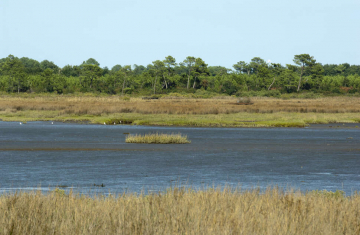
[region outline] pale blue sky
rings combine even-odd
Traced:
[[[188,0],[176,1],[154,0],[149,1],[141,0],[104,0],[100,1],[88,0],[63,0],[59,1],[47,0],[0,0],[0,58],[6,57],[10,54],[20,57],[28,57],[40,61],[47,59],[62,67],[67,64],[76,65],[91,57],[96,59],[102,67],[106,66],[110,68],[116,64],[126,65],[130,64],[146,65],[157,59],[161,60],[170,54],[179,62],[190,56],[200,57],[211,66],[220,65],[230,68],[238,61],[249,61],[256,56],[282,64],[292,63],[293,55],[306,53],[312,55],[321,63],[341,63],[360,64],[360,0],[304,0],[300,1],[286,0],[225,0],[221,1],[209,0]]]

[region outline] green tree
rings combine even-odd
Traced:
[[[258,74],[259,68],[262,67],[267,67],[267,65],[265,61],[259,57],[254,57],[251,61],[249,65],[251,72],[251,73],[256,74]]]
[[[300,76],[298,85],[297,90],[298,93],[299,91],[301,86],[302,78],[303,74],[305,73],[305,69],[314,65],[316,61],[313,57],[308,54],[301,54],[299,55],[295,55],[293,60],[296,65],[298,65],[298,69],[300,72]]]
[[[209,72],[207,66],[209,65],[207,64],[200,58],[196,58],[195,63],[194,69],[193,72],[194,78],[193,89],[195,89],[196,84],[196,80],[200,77],[199,76],[209,75]]]
[[[65,76],[69,77],[72,76],[73,70],[73,66],[69,65],[65,65],[61,70],[60,73]]]
[[[346,73],[346,75],[359,75],[360,77],[360,65],[352,65],[345,71]]]
[[[165,65],[163,61],[158,60],[151,62],[153,63],[152,67],[153,73],[155,77],[153,88],[154,90],[154,95],[156,92],[156,88],[157,80],[159,76],[161,77],[164,73],[165,69]]]
[[[167,80],[164,73],[163,74],[164,83],[167,90],[169,84],[168,84],[171,79],[171,75],[172,75],[174,71],[174,67],[177,65],[176,62],[175,58],[169,55],[169,56],[166,57],[164,61],[163,59],[164,66],[166,67],[167,73]]]
[[[114,66],[110,69],[112,70],[109,72],[113,74],[121,70],[122,66],[118,64]]]
[[[345,65],[343,64],[338,65],[335,69],[340,75],[344,75],[343,74],[346,69]]]
[[[325,72],[323,66],[319,63],[314,63],[312,67],[311,65],[310,75],[312,82],[311,80],[311,84],[317,88],[318,89],[320,89],[321,83],[322,80]],[[304,81],[307,82],[307,81],[308,80]]]
[[[289,64],[286,64],[286,68],[281,76],[281,85],[287,93],[291,93],[295,91],[296,91],[297,86],[296,84],[298,80],[298,73],[297,75],[298,68],[297,66]]]
[[[2,64],[1,69],[1,73],[8,76],[8,91],[13,91],[16,86],[16,88],[18,93],[24,88],[26,75],[25,72],[25,68],[20,59],[12,55],[9,55]]]
[[[187,74],[188,78],[187,83],[187,89],[189,89],[190,78],[192,71],[193,71],[196,60],[196,58],[194,57],[189,56],[183,61],[183,65],[187,67]]]
[[[60,70],[58,66],[51,61],[45,60],[44,60],[40,63],[40,67],[42,71],[46,70],[48,68],[52,69],[54,72],[55,73],[61,72],[60,71]]]
[[[121,87],[122,90],[122,85],[120,86],[120,84],[121,80],[123,77],[122,71],[118,71],[114,73],[110,73],[112,74],[108,77],[107,76],[108,92],[114,94],[120,92],[120,87]]]
[[[127,78],[132,74],[132,70],[130,65],[125,65],[127,66],[122,67],[120,71],[123,77],[123,83],[121,95],[125,94],[124,93],[124,92],[126,85]]]
[[[52,92],[54,91],[52,83],[52,77],[54,73],[54,71],[52,69],[48,68],[44,70],[44,71],[41,75],[41,91],[46,92]]]
[[[142,65],[140,65],[134,64],[133,68],[134,67],[133,71],[134,75],[139,75],[146,71],[146,67]]]
[[[239,62],[236,63],[238,64],[234,64],[233,67],[238,73],[247,73],[249,76],[251,71],[250,65],[243,61],[239,61]]]
[[[164,64],[167,69],[168,76],[169,76],[173,73],[174,69],[175,66],[177,65],[176,60],[175,58],[169,55],[170,56],[165,57],[165,61],[164,59],[163,62]]]
[[[269,91],[275,82],[276,80],[276,79],[281,73],[283,69],[284,68],[280,65],[282,64],[275,63],[271,63],[271,75],[273,76],[273,80],[269,87],[268,88]]]
[[[83,65],[95,65],[100,66],[100,63],[93,58],[89,58],[89,59],[83,62]]]
[[[33,75],[42,72],[42,70],[40,66],[40,63],[37,61],[36,60],[25,57],[21,57],[20,60],[24,66],[25,68],[25,73]]]
[[[337,74],[336,67],[338,66],[334,64],[325,64],[324,66],[323,64],[324,71],[324,75],[327,76],[333,76]]]
[[[231,70],[221,66],[209,66],[208,69],[210,75],[212,76],[221,75],[221,76],[224,75],[228,75]]]
[[[75,66],[67,65],[65,66],[61,69],[60,74],[61,74],[67,77],[79,77],[81,75],[82,71],[80,67],[81,66]]]
[[[97,65],[91,64],[84,64],[82,67],[82,76],[84,76],[86,80],[89,85],[90,90],[91,89],[93,88],[93,84],[97,78],[98,79],[101,76],[103,72],[101,68]]]
[[[53,91],[59,93],[57,94],[62,94],[67,87],[67,85],[66,80],[64,76],[59,74],[55,74],[54,76],[53,74],[52,85]]]
[[[269,72],[267,69],[268,67],[265,61],[259,57],[254,57],[249,64],[249,69],[251,74],[255,74],[257,76],[254,76],[255,80],[255,88],[256,90],[260,87],[264,85],[263,82],[259,82],[261,81],[259,80],[263,80],[269,77]]]
[[[102,67],[102,76],[104,76],[110,73],[110,71],[108,67],[106,65],[103,69]]]

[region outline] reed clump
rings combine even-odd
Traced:
[[[126,143],[134,143],[155,144],[187,144],[192,142],[188,140],[188,139],[186,135],[178,134],[168,134],[157,133],[153,134],[143,134],[145,135],[138,134],[132,135],[134,134],[129,134],[126,138]]]
[[[0,234],[211,234],[328,234],[360,234],[360,194],[354,194],[350,197],[345,197],[340,193],[319,192],[313,193],[287,192],[274,188],[261,192],[257,189],[246,191],[226,189],[210,189],[198,191],[186,188],[174,188],[163,192],[148,194],[124,194],[116,196],[104,196],[100,195],[91,197],[67,193],[59,189],[47,194],[39,192],[28,193],[20,192],[0,196]]]

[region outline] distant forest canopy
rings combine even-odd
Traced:
[[[59,93],[90,92],[114,94],[138,94],[143,95],[173,93],[192,93],[200,91],[239,96],[254,92],[261,92],[275,96],[284,93],[290,93],[304,91],[308,91],[320,93],[360,93],[360,66],[347,64],[321,64],[308,54],[294,55],[293,61],[295,65],[288,64],[284,66],[277,63],[269,63],[259,57],[255,57],[248,62],[240,61],[234,64],[232,69],[219,66],[209,66],[200,58],[188,56],[184,61],[178,63],[174,57],[168,56],[161,60],[156,60],[147,66],[139,65],[116,65],[111,68],[101,67],[95,59],[91,58],[78,65],[67,65],[61,68],[52,62],[47,60],[40,62],[26,57],[18,58],[13,55],[0,59],[0,91],[12,93],[29,92],[52,92]]]

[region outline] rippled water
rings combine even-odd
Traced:
[[[308,128],[192,128],[135,126],[119,125],[114,126],[70,124],[45,122],[31,122],[21,125],[17,122],[0,122],[0,192],[40,189],[51,190],[56,186],[68,186],[64,189],[73,188],[81,192],[104,193],[140,192],[142,190],[163,190],[176,184],[191,186],[197,188],[228,185],[233,187],[240,186],[244,189],[255,187],[265,188],[270,185],[304,190],[324,189],[333,191],[337,189],[343,190],[349,195],[360,189],[360,131],[356,128],[348,128],[350,124],[331,127],[320,125]],[[125,133],[154,133],[185,133],[193,143],[184,145],[165,145],[125,144]],[[102,185],[106,187],[98,187],[93,185]]]

